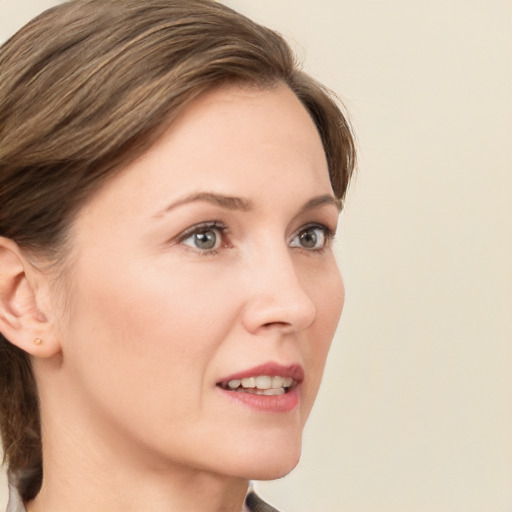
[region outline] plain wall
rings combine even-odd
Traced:
[[[226,3],[284,34],[299,52],[307,70],[340,94],[350,112],[359,142],[359,172],[348,199],[337,247],[347,292],[344,315],[331,352],[321,393],[307,428],[301,465],[289,476],[276,482],[258,484],[263,495],[287,512],[499,512],[512,510],[512,4],[511,0],[329,0],[231,0]],[[54,1],[0,0],[0,39]]]

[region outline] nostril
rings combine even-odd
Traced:
[[[287,327],[291,326],[291,324],[287,322],[275,321],[277,322],[271,322],[265,323],[262,327],[266,328],[279,327]]]

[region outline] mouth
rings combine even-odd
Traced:
[[[217,383],[222,390],[234,393],[247,394],[265,396],[279,396],[288,394],[295,390],[304,380],[304,371],[301,365],[295,364],[286,366],[270,362],[229,376]]]
[[[266,396],[277,396],[285,394],[297,386],[297,381],[292,378],[279,375],[259,375],[248,377],[231,379],[226,382],[217,383],[218,386],[227,391],[242,393],[247,393]]]

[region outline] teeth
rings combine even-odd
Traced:
[[[285,393],[285,388],[288,388],[292,386],[294,382],[292,378],[286,378],[278,376],[270,376],[262,375],[260,376],[230,380],[227,384],[227,389],[250,392],[267,395],[277,395]]]
[[[272,378],[272,383],[271,387],[274,388],[278,388],[283,387],[285,379],[282,377],[281,377],[276,376]]]
[[[290,387],[292,385],[293,381],[293,379],[291,378],[285,378],[283,384],[284,387]]]
[[[256,384],[255,388],[256,386],[258,389],[262,389],[264,390],[272,388],[273,386],[272,378],[268,376],[259,376],[255,378]]]
[[[228,382],[228,387],[232,389],[235,389],[239,387],[241,383],[241,380],[237,379],[236,379]]]
[[[252,388],[256,387],[256,381],[254,377],[249,377],[251,378],[245,378],[241,379],[241,385],[245,388]]]
[[[281,395],[285,393],[286,392],[284,388],[273,389],[273,388],[261,390],[262,389],[253,388],[251,389],[242,389],[241,391],[245,393],[256,394],[261,395],[272,396]]]

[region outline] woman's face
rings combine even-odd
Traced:
[[[76,432],[84,431],[91,443],[103,443],[113,452],[160,470],[177,465],[233,476],[260,479],[277,478],[292,469],[299,459],[303,427],[317,394],[326,358],[343,304],[344,289],[330,245],[331,233],[336,230],[338,211],[331,187],[323,147],[311,118],[291,91],[285,85],[269,90],[226,87],[205,94],[190,105],[153,148],[109,182],[83,209],[72,227],[73,248],[67,280],[68,308],[58,330],[62,348],[60,400],[68,401],[62,418]]]

